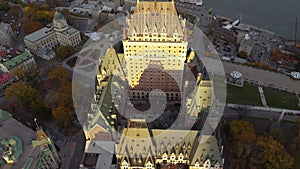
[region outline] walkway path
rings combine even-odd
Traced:
[[[259,91],[262,104],[264,107],[268,107],[267,104],[263,89],[261,85],[258,85],[258,87]]]
[[[298,96],[300,96],[299,92],[295,92],[297,99],[298,97],[298,103],[299,101],[298,105],[300,108],[300,97]]]

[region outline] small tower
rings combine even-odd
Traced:
[[[55,147],[55,146],[52,141],[48,136],[38,124],[36,118],[34,119],[36,126],[37,139],[32,141],[33,148],[34,147],[35,147],[39,146],[47,148],[48,147],[51,151],[53,156],[58,163],[61,163],[61,159],[60,159],[57,151]]]

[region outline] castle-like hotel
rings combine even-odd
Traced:
[[[188,47],[189,34],[187,28],[187,21],[178,15],[173,1],[163,2],[138,1],[134,13],[126,18],[126,24],[123,30],[122,46],[124,53],[110,47],[102,59],[97,78],[97,90],[95,94],[95,101],[92,105],[92,112],[87,115],[87,122],[84,126],[84,130],[87,141],[86,142],[85,154],[82,160],[81,168],[97,168],[144,169],[165,168],[216,169],[222,169],[224,162],[222,156],[223,147],[216,138],[218,131],[214,131],[214,136],[202,131],[201,127],[206,119],[208,110],[212,106],[212,81],[202,79],[199,60],[195,52]],[[142,109],[148,103],[152,94],[159,104],[161,98],[165,97],[167,101],[163,115],[153,122],[147,120],[154,115],[158,112],[149,112],[136,114],[136,105],[141,105]],[[194,83],[186,78],[189,75],[193,76]],[[213,121],[218,122],[220,117],[209,118]],[[175,126],[170,127],[169,122],[174,122]]]

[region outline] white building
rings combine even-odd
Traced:
[[[53,18],[52,27],[50,28],[45,27],[41,29],[26,36],[25,37],[24,39],[26,47],[32,52],[35,53],[39,47],[43,47],[50,48],[54,49],[59,46],[74,46],[72,47],[78,46],[81,41],[81,39],[80,32],[77,30],[68,25],[64,16],[60,13],[56,11],[56,12]]]

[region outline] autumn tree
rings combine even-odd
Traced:
[[[287,153],[283,145],[279,142],[274,139],[273,138],[272,136],[268,135],[263,135],[258,137],[257,144],[260,150],[262,155],[261,162],[263,166],[263,168],[268,169],[290,169],[294,168],[294,159],[291,155]]]
[[[40,22],[36,21],[27,21],[29,22],[25,22],[23,25],[23,28],[25,32],[25,34],[29,34],[34,32],[42,28],[42,24]]]
[[[52,112],[52,116],[56,119],[62,123],[64,128],[68,127],[74,119],[74,115],[73,117],[71,110],[70,112],[66,107],[62,106],[60,106],[58,107],[53,109]]]
[[[26,73],[22,68],[18,67],[16,68],[11,71],[11,75],[21,79],[25,77],[26,75]]]
[[[277,48],[273,50],[270,55],[271,55],[271,60],[274,62],[276,62],[282,59],[283,57],[283,55],[281,51]]]
[[[233,139],[238,142],[251,143],[255,142],[256,138],[256,133],[253,125],[250,123],[246,121],[240,120],[241,121],[233,120],[230,124],[230,132],[232,136]]]
[[[68,110],[72,111],[74,110],[72,94],[72,84],[73,83],[69,82],[65,84],[60,88],[60,91],[58,97],[58,106],[63,106],[67,108]]]
[[[248,55],[246,51],[240,51],[237,55],[238,57],[246,59],[248,58]]]
[[[68,71],[61,66],[59,66],[55,67],[56,68],[50,70],[48,73],[49,78],[52,80],[58,80],[60,83],[60,85],[64,85],[62,84],[67,83],[69,75],[70,75]]]
[[[26,20],[30,20],[31,16],[33,15],[36,10],[36,8],[31,5],[29,5],[23,8],[23,15],[25,19]]]
[[[5,95],[6,99],[17,98],[21,101],[23,105],[28,107],[28,105],[30,105],[32,101],[36,100],[40,98],[40,96],[37,90],[35,89],[23,82],[17,82],[12,84],[5,89]]]
[[[8,12],[9,14],[15,17],[18,17],[20,13],[20,8],[17,6],[12,6],[10,10]]]
[[[43,101],[41,100],[43,99],[38,99],[31,101],[31,102],[29,106],[30,112],[30,113],[35,116],[35,117],[40,115],[40,113],[45,113],[42,111],[44,111],[46,107]]]
[[[232,137],[230,141],[232,143],[229,145],[230,153],[230,157],[233,169],[234,168],[246,168],[252,166],[257,166],[260,164],[257,164],[255,157],[255,151],[256,133],[253,125],[250,123],[246,121],[238,120],[240,121],[234,120],[230,123],[229,128],[231,137]],[[251,160],[251,165],[247,163]]]
[[[40,10],[38,11],[33,14],[32,15],[31,20],[34,21],[43,22],[41,23],[45,22],[46,25],[49,21],[49,19],[51,15],[50,11]]]
[[[281,132],[280,128],[275,128],[271,129],[270,133],[269,133],[271,137],[272,135],[273,139],[281,143],[282,145],[284,142],[284,137],[282,131]]]

